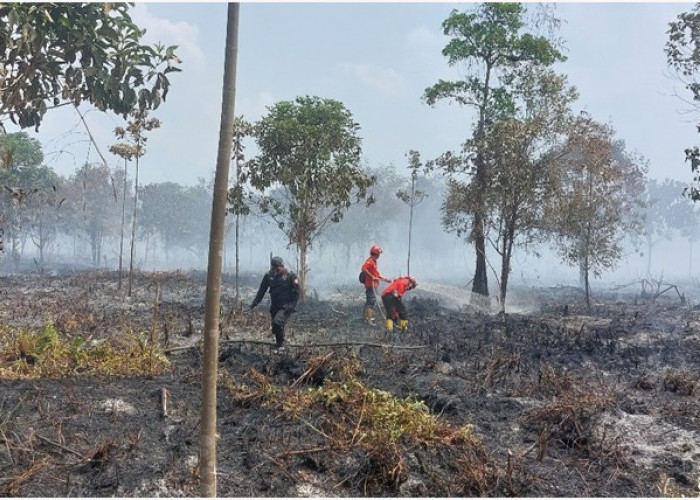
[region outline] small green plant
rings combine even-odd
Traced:
[[[459,478],[459,488],[472,495],[478,495],[487,490],[487,479],[492,473],[481,444],[470,425],[456,426],[431,413],[428,407],[422,402],[410,397],[400,398],[386,391],[366,386],[359,376],[363,371],[361,365],[354,356],[346,357],[334,354],[309,359],[305,375],[320,369],[323,363],[326,372],[334,374],[317,387],[300,388],[296,382],[290,386],[277,387],[269,376],[252,369],[241,379],[234,380],[227,375],[221,376],[220,383],[229,390],[237,403],[244,407],[257,406],[279,412],[282,418],[301,423],[319,434],[326,443],[315,450],[358,452],[364,457],[360,462],[362,466],[353,477],[360,478],[366,493],[385,491],[385,487],[396,488],[407,478],[408,449],[419,447],[427,449],[442,447],[455,457],[455,467]]]

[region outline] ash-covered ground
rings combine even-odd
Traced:
[[[300,304],[288,327],[289,352],[282,355],[271,353],[268,315],[263,304],[251,313],[242,311],[230,277],[225,277],[222,300],[218,426],[218,496],[520,496],[611,497],[700,495],[700,309],[693,303],[691,290],[684,290],[685,304],[674,291],[656,297],[630,289],[595,294],[590,314],[580,291],[569,287],[512,290],[514,314],[486,314],[470,307],[468,290],[428,282],[406,295],[411,323],[409,332],[389,334],[361,323],[363,292],[360,285],[339,287]],[[118,290],[116,273],[87,272],[56,275],[43,274],[3,276],[0,294],[0,323],[17,327],[40,328],[50,322],[62,336],[93,342],[155,329],[172,365],[165,374],[128,378],[76,374],[60,379],[0,380],[0,494],[25,497],[198,496],[198,467],[201,352],[205,283],[204,273],[141,273],[136,277],[131,298]],[[468,449],[445,440],[432,445],[401,437],[390,450],[374,450],[371,443],[339,436],[341,423],[358,432],[366,415],[364,401],[356,418],[322,405],[300,414],[288,403],[312,389],[340,380],[339,367],[352,358],[362,386],[396,397],[422,401],[440,421],[455,428],[470,424],[475,441]],[[241,302],[249,304],[260,277],[248,277],[241,282]],[[270,395],[285,394],[286,405],[273,403]],[[162,394],[168,393],[167,412],[163,412]]]

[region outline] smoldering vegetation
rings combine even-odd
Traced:
[[[468,305],[468,289],[428,283],[407,298],[411,321],[409,332],[389,334],[361,322],[363,295],[360,285],[343,286],[301,305],[289,324],[289,353],[273,355],[266,311],[244,312],[257,286],[258,275],[246,274],[239,281],[240,302],[235,299],[235,280],[224,276],[220,352],[218,493],[223,496],[677,496],[698,494],[700,426],[700,318],[698,290],[684,287],[685,303],[675,293],[650,294],[639,287],[598,291],[589,313],[579,288],[570,287],[515,288],[513,295],[528,312],[489,315]],[[93,272],[5,276],[1,295],[3,391],[0,407],[0,484],[3,494],[17,496],[196,496],[198,491],[198,439],[204,274],[200,272],[138,272],[131,298],[119,297],[116,272]]]

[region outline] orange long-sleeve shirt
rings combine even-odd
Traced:
[[[399,298],[403,296],[406,291],[411,284],[411,281],[406,277],[400,277],[395,280],[385,288],[381,295],[384,296],[390,294],[394,294],[399,297]]]
[[[373,287],[378,287],[379,283],[379,279],[381,276],[378,270],[377,260],[371,255],[365,262],[362,267],[361,270],[365,272],[365,280],[364,284],[366,288]]]

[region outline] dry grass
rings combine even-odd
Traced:
[[[604,412],[617,407],[617,398],[615,390],[602,383],[592,387],[582,379],[574,377],[567,373],[558,371],[550,366],[541,366],[538,384],[542,393],[550,395],[550,400],[541,407],[530,412],[527,417],[528,421],[536,423],[541,429],[538,455],[540,460],[544,458],[547,447],[552,440],[567,447],[587,452],[594,452],[594,429],[597,417]],[[608,451],[598,450],[607,455]]]
[[[669,368],[663,373],[662,380],[664,390],[680,394],[686,396],[690,396],[694,395],[700,385],[700,376],[697,372],[686,370]]]
[[[451,481],[453,488],[444,487],[453,494],[477,494],[486,492],[490,471],[481,442],[474,434],[471,425],[454,426],[432,413],[424,403],[411,398],[398,398],[388,392],[366,386],[358,376],[363,369],[354,357],[343,357],[332,353],[309,359],[303,377],[307,378],[322,368],[335,375],[334,380],[328,378],[318,387],[299,388],[297,383],[287,387],[276,387],[268,377],[254,370],[248,372],[245,381],[224,380],[225,385],[238,403],[244,406],[261,405],[277,411],[285,418],[299,422],[313,430],[323,444],[300,450],[288,450],[280,454],[277,458],[322,452],[334,453],[359,454],[358,467],[354,474],[344,479],[341,484],[351,480],[360,481],[364,491],[368,494],[397,489],[407,478],[408,450],[443,450],[454,459],[452,466],[456,473]]]

